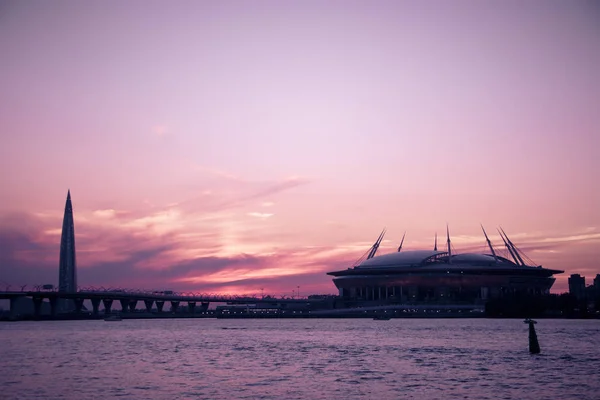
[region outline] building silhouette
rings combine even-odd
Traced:
[[[569,289],[569,293],[575,297],[580,300],[585,298],[585,278],[579,274],[573,274],[568,278]]]
[[[59,292],[77,292],[76,258],[75,241],[73,212],[70,193],[69,189],[67,196],[63,220],[60,248],[59,269]]]
[[[499,231],[512,260],[501,256],[492,245],[482,226],[483,233],[489,248],[489,254],[467,253],[456,253],[451,246],[449,231],[447,229],[447,250],[438,249],[436,236],[433,249],[407,250],[402,249],[402,240],[397,252],[381,255],[375,255],[385,234],[385,229],[369,251],[351,268],[329,272],[345,304],[353,306],[387,304],[483,304],[493,300],[547,295],[556,279],[552,275],[565,272],[535,265],[516,247],[503,230]]]

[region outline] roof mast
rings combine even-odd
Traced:
[[[505,238],[499,228],[498,231],[505,245],[512,257],[516,264],[519,265],[519,262],[513,251],[513,250]]]
[[[483,231],[485,238],[490,249],[494,258],[496,263],[498,263],[498,259],[491,243],[482,224],[481,223],[481,227]]]
[[[434,247],[434,251],[437,251],[437,232],[435,232]]]
[[[519,253],[517,248],[516,247],[509,238],[500,226],[500,229],[506,238],[506,239],[508,242],[508,243],[512,248],[516,256],[522,265],[526,265]]]
[[[386,228],[385,227],[372,247],[367,258],[368,259],[370,259],[375,256],[377,250],[385,234],[386,230]]]
[[[451,260],[452,255],[451,250],[451,243],[449,233],[448,223],[447,225],[447,239],[448,257],[448,263],[450,264],[452,263]]]
[[[404,232],[401,242],[399,246],[398,251],[399,252],[401,251],[402,247],[405,237],[406,232]]]

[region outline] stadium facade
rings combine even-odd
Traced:
[[[499,255],[492,245],[484,229],[483,232],[491,254],[465,253],[453,253],[449,232],[447,230],[447,248],[441,251],[437,247],[437,235],[433,250],[402,250],[403,238],[397,252],[378,256],[375,255],[385,233],[385,229],[366,255],[354,266],[345,270],[329,272],[339,292],[340,297],[349,305],[370,303],[405,304],[481,304],[491,299],[519,295],[537,295],[548,294],[555,280],[553,275],[565,272],[534,265],[512,242],[501,228],[499,233],[504,243],[507,253],[512,260]]]

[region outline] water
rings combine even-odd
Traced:
[[[245,320],[180,319],[176,320],[125,320],[121,322],[87,321],[21,322],[0,324],[0,398],[5,399],[258,399],[395,399],[399,398],[432,399],[472,398],[481,399],[600,399],[600,320],[539,320],[536,328],[542,351],[540,355],[528,354],[528,326],[519,320],[453,319],[393,319],[389,321],[313,319]]]

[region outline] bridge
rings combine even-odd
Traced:
[[[172,313],[178,312],[182,303],[187,304],[187,313],[206,312],[211,302],[235,304],[278,305],[284,307],[290,305],[298,307],[308,307],[312,304],[320,303],[323,299],[293,298],[266,296],[244,295],[226,295],[186,292],[115,289],[93,288],[83,288],[75,292],[67,292],[55,290],[44,290],[40,286],[28,291],[22,286],[20,291],[0,290],[0,299],[9,300],[11,316],[14,314],[16,304],[19,299],[28,298],[32,300],[34,308],[34,317],[40,318],[42,311],[42,303],[47,302],[50,306],[50,316],[56,316],[59,311],[60,300],[68,300],[74,303],[74,314],[81,314],[84,310],[83,305],[86,300],[90,301],[92,305],[92,315],[100,316],[100,304],[102,303],[105,315],[109,315],[112,311],[113,302],[119,301],[122,313],[131,313],[135,311],[139,302],[143,302],[147,312],[152,312],[155,304],[158,314],[162,313],[166,302],[168,302]]]

